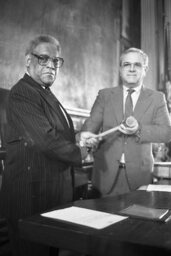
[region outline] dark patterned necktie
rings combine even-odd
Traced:
[[[131,88],[127,90],[128,94],[127,95],[125,103],[125,119],[128,117],[133,115],[133,105],[132,98],[131,96],[134,91],[135,93],[135,90]]]

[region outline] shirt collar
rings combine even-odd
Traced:
[[[133,88],[137,94],[138,93],[139,93],[142,87],[142,85],[140,85],[134,88]],[[129,88],[130,87],[126,87],[124,84],[123,87],[124,93],[126,93]]]

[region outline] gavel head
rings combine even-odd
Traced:
[[[135,126],[137,123],[136,119],[132,116],[129,116],[125,121],[126,126],[130,127],[130,128]]]

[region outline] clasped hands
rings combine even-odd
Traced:
[[[103,138],[104,137],[116,131],[120,131],[122,133],[126,135],[132,135],[136,134],[139,129],[139,125],[137,120],[132,116],[130,116],[118,126],[107,131],[103,133],[97,135],[93,133],[88,131],[82,132],[80,134],[80,143],[93,151],[95,151],[98,146],[99,143]]]

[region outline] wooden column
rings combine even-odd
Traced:
[[[170,80],[171,82],[171,1],[169,0],[165,0],[165,9],[164,7],[165,15],[165,35],[166,35],[165,39],[167,40],[166,43],[166,48],[167,46],[166,53],[167,65],[166,69],[167,69],[166,71],[168,75],[168,80]]]
[[[158,89],[157,66],[157,52],[156,39],[156,35],[155,30],[156,32],[155,10],[156,6],[155,7],[156,1],[154,0],[141,0],[141,49],[147,53],[149,57],[149,70],[147,75],[145,79],[145,83],[146,87],[154,89]]]

